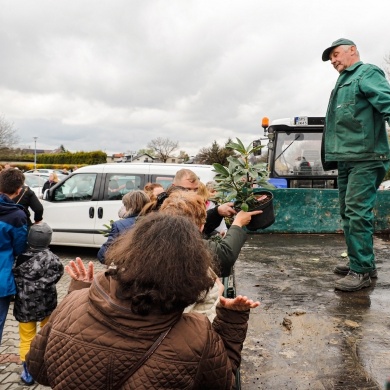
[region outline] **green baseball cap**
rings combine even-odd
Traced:
[[[328,61],[331,52],[334,48],[339,46],[342,45],[347,45],[356,46],[354,42],[348,39],[342,38],[340,38],[332,43],[332,45],[325,50],[322,55],[322,60],[324,61]]]

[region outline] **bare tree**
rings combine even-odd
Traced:
[[[187,162],[190,158],[188,154],[189,153],[184,152],[186,151],[181,150],[179,153],[178,159],[184,161],[182,162]]]
[[[170,155],[174,150],[178,148],[178,141],[173,141],[168,138],[165,138],[159,137],[157,138],[152,140],[148,143],[147,147],[153,150],[155,156],[165,163],[170,156]]]
[[[11,147],[19,142],[19,138],[16,133],[13,123],[7,121],[3,115],[0,115],[0,149],[6,148],[10,148]]]

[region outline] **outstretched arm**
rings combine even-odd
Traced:
[[[246,335],[248,324],[250,309],[258,307],[260,302],[249,299],[245,296],[237,296],[236,298],[228,299],[220,296],[220,302],[217,308],[217,315],[212,324],[215,331],[219,334],[222,339],[234,373],[239,366],[241,361],[241,352]]]

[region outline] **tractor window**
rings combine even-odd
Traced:
[[[292,133],[278,132],[276,134],[275,151],[274,156],[275,160],[274,165],[274,170],[277,175],[281,177],[300,175],[307,176],[312,176],[335,175],[334,171],[325,172],[322,167],[321,158],[321,145],[322,133]]]

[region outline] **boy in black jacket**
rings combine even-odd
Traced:
[[[28,236],[28,247],[27,251],[18,256],[15,266],[13,270],[16,284],[17,292],[15,296],[14,311],[14,315],[19,324],[20,346],[20,355],[23,365],[23,371],[21,377],[22,381],[29,386],[35,383],[27,369],[25,362],[25,357],[30,348],[30,345],[37,331],[37,322],[40,322],[41,328],[45,325],[57,305],[57,293],[55,284],[59,281],[64,272],[64,268],[58,257],[50,251],[48,247],[51,241],[52,234],[52,230],[48,224],[42,222],[31,226]]]

